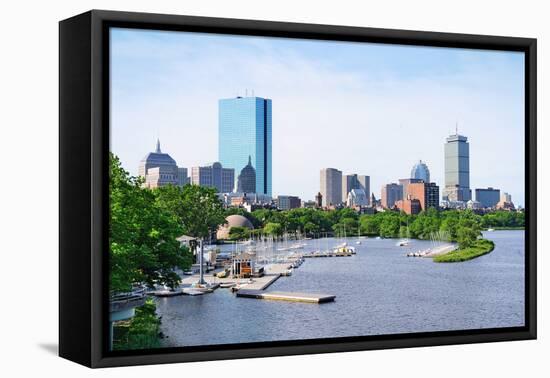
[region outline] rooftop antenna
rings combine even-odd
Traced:
[[[455,127],[455,134],[458,135],[458,122],[456,122]]]
[[[248,97],[248,89],[245,89],[245,97]]]

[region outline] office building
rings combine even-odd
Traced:
[[[216,162],[211,165],[199,167],[191,167],[191,184],[196,185],[214,188],[216,189],[218,193],[228,193],[233,191],[235,171],[231,168],[225,168],[218,162]]]
[[[443,199],[450,201],[462,201],[466,202],[471,199],[469,157],[469,145],[466,137],[456,133],[446,138],[445,149],[445,187],[443,193]]]
[[[418,200],[420,205],[420,209],[425,211],[429,208],[439,209],[439,187],[434,183],[417,182],[408,184],[404,199],[410,200],[414,199]]]
[[[345,201],[347,200],[348,196],[352,189],[361,189],[366,193],[370,193],[370,176],[354,174],[348,175],[342,175],[342,200]],[[368,205],[369,199],[367,194],[367,203]]]
[[[406,214],[413,215],[420,213],[422,208],[421,207],[420,201],[417,199],[405,199],[397,201],[396,200],[395,206],[400,210],[406,213]]]
[[[157,140],[156,148],[154,152],[148,153],[140,162],[138,169],[138,176],[143,177],[145,180],[143,186],[149,188],[155,188],[169,184],[174,185],[185,185],[188,181],[186,168],[179,168],[173,158],[169,154],[161,152],[160,141]]]
[[[501,195],[500,194],[500,190],[491,187],[487,188],[475,188],[475,197],[476,201],[480,203],[483,208],[491,208],[496,207],[500,200]]]
[[[410,178],[413,179],[421,180],[427,183],[431,182],[430,181],[430,172],[427,165],[421,159],[419,162],[414,165],[411,171]]]
[[[394,183],[390,183],[383,186],[381,190],[381,206],[385,208],[390,208],[388,209],[394,208],[395,202],[403,199],[403,189],[402,185]]]
[[[322,196],[323,202],[323,206],[327,207],[330,206],[336,206],[342,203],[342,172],[336,169],[332,168],[325,168],[320,171],[320,192]]]
[[[301,207],[301,199],[296,196],[280,195],[275,198],[275,203],[278,209],[283,210],[288,210]]]
[[[402,198],[406,200],[407,196],[408,185],[412,183],[418,183],[425,182],[421,179],[413,178],[407,178],[405,179],[399,179],[399,183],[403,188],[403,193]]]
[[[163,166],[158,167],[149,168],[145,177],[144,187],[152,189],[167,185],[178,185],[178,178],[173,169]]]
[[[512,196],[508,193],[506,192],[502,192],[500,196],[500,202],[507,203],[512,203]]]
[[[256,174],[255,188],[257,193],[271,195],[272,189],[272,100],[258,97],[235,97],[237,98],[223,99],[219,100],[219,136],[218,144],[219,160],[224,167],[233,169],[238,173],[249,163],[249,157]]]
[[[188,176],[188,172],[187,168],[178,167],[178,174],[177,178],[178,182],[177,185],[182,186],[184,186],[190,183],[190,180]]]

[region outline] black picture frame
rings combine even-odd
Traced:
[[[93,10],[62,21],[59,25],[59,186],[59,356],[90,367],[102,367],[304,354],[518,340],[535,339],[537,334],[536,255],[536,39],[479,35],[459,34],[261,21]],[[242,344],[238,345],[189,347],[114,353],[106,348],[108,302],[107,298],[108,202],[109,100],[109,50],[108,29],[113,26],[130,28],[314,39],[511,51],[525,52],[525,188],[526,202],[525,327],[520,327],[405,334]]]

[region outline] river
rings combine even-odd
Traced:
[[[348,243],[356,247],[357,254],[351,257],[323,258],[308,259],[289,277],[282,277],[266,290],[333,294],[337,296],[334,302],[319,305],[312,304],[237,298],[228,289],[218,289],[214,293],[200,296],[183,296],[157,299],[157,311],[162,317],[161,329],[166,336],[163,346],[186,346],[369,335],[524,326],[524,230],[486,232],[483,236],[496,242],[494,251],[476,259],[460,263],[434,263],[430,258],[407,258],[405,253],[429,248],[432,243],[413,239],[408,247],[396,247],[396,239],[361,239],[361,245],[356,245],[357,238],[348,238]],[[330,240],[331,245],[336,245],[339,240]],[[316,241],[307,241],[313,246]]]

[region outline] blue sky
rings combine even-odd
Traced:
[[[510,193],[516,204],[524,205],[524,92],[524,57],[522,53],[406,46],[189,33],[112,29],[111,34],[111,150],[120,157],[125,168],[135,175],[141,158],[153,149],[159,136],[163,151],[168,153],[184,168],[217,161],[217,99],[252,94],[273,99],[273,193],[297,195],[304,199],[312,199],[319,190],[319,169],[332,166],[348,173],[371,175],[371,189],[378,199],[382,185],[408,176],[414,163],[420,159],[428,164],[433,181],[444,187],[444,166],[443,147],[446,136],[458,125],[459,132],[470,139],[471,189],[491,186]]]

